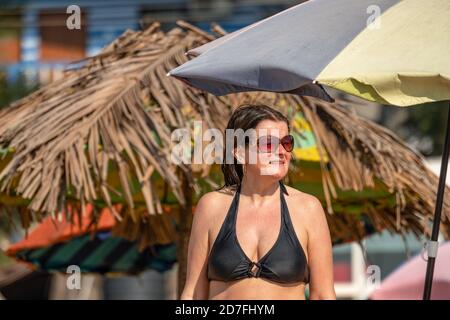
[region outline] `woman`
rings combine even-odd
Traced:
[[[188,251],[187,279],[180,299],[305,299],[305,285],[309,283],[310,299],[335,299],[333,276],[332,246],[325,213],[319,200],[313,196],[284,185],[282,180],[287,174],[294,141],[289,132],[289,121],[283,114],[267,106],[261,105],[246,105],[236,109],[230,118],[227,129],[249,131],[253,131],[255,139],[248,138],[244,143],[238,143],[237,139],[233,139],[230,147],[225,146],[225,157],[222,166],[226,185],[220,190],[207,193],[199,199],[195,211]],[[226,154],[231,151],[233,163],[226,163]]]

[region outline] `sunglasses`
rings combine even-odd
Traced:
[[[264,135],[266,136],[261,136],[257,141],[257,146],[258,152],[265,153],[273,153],[278,147],[280,143],[287,152],[291,152],[293,150],[294,146],[294,137],[291,135],[287,135],[283,137],[280,139],[277,137],[269,135]]]

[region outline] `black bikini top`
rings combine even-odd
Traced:
[[[208,280],[229,281],[236,280],[248,277],[260,277],[268,279],[275,282],[286,283],[309,282],[309,270],[305,253],[297,237],[292,224],[286,201],[283,194],[288,192],[283,184],[280,180],[281,220],[281,225],[279,235],[274,245],[258,262],[254,262],[249,259],[243,250],[238,241],[236,234],[236,223],[241,185],[238,186],[231,205],[224,221],[212,247],[208,260]]]

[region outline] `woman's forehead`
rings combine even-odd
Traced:
[[[265,120],[261,120],[263,121],[259,122],[255,129],[256,129],[258,135],[264,134],[268,134],[278,136],[282,136],[287,134],[288,132],[288,128],[287,124],[283,121]]]

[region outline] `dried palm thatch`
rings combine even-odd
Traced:
[[[399,233],[411,231],[417,234],[429,233],[428,224],[433,212],[437,177],[427,170],[420,155],[415,153],[386,129],[360,118],[337,103],[331,104],[311,98],[261,92],[216,97],[185,85],[179,81],[166,76],[166,72],[189,59],[183,54],[189,49],[212,40],[214,36],[205,33],[186,23],[180,22],[181,28],[176,28],[167,33],[160,30],[157,22],[144,31],[127,31],[97,55],[69,68],[62,78],[21,99],[0,112],[0,148],[6,152],[6,158],[0,165],[0,200],[9,211],[22,198],[21,215],[25,228],[35,219],[40,220],[43,215],[65,212],[70,222],[70,210],[64,210],[66,203],[79,203],[82,210],[88,202],[109,207],[119,221],[116,232],[132,240],[140,239],[143,247],[156,242],[165,243],[178,238],[177,231],[163,213],[161,199],[170,191],[182,207],[191,207],[192,191],[201,192],[200,182],[214,183],[208,178],[209,166],[175,165],[171,160],[171,133],[175,128],[190,128],[193,120],[203,120],[206,127],[223,129],[233,108],[242,103],[266,103],[280,108],[284,112],[301,111],[312,127],[323,157],[320,163],[324,194],[333,239],[359,239],[366,235],[359,216],[348,214],[333,214],[333,203],[339,201],[336,189],[360,191],[381,184],[394,195],[397,201],[393,207],[368,199],[363,200],[361,208],[377,231],[386,229]],[[446,236],[450,235],[450,202],[446,199],[443,218]],[[113,205],[124,198],[123,210],[117,211]],[[182,224],[189,227],[191,221],[181,213]],[[158,186],[154,176],[161,176],[165,186]],[[325,154],[330,162],[325,161]]]

